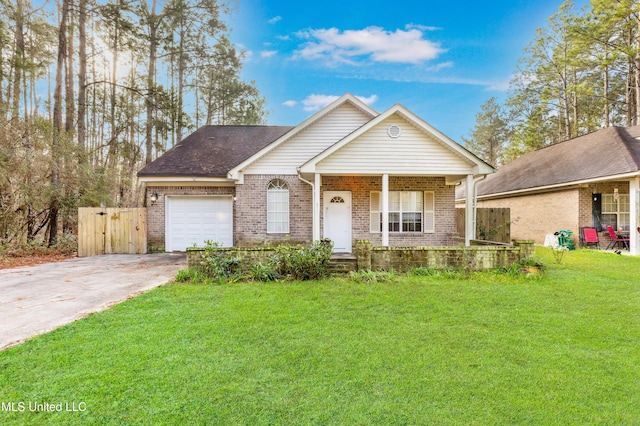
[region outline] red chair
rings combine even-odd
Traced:
[[[617,244],[622,243],[627,250],[629,250],[629,243],[630,239],[631,238],[627,237],[618,236],[612,226],[608,225],[607,228],[611,241],[609,243],[606,249],[613,248],[617,245]]]
[[[597,249],[599,249],[599,240],[598,236],[597,231],[595,228],[583,228],[583,243],[588,246],[590,244],[594,244]]]

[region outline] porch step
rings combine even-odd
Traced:
[[[337,253],[332,255],[329,264],[329,271],[332,273],[347,273],[357,270],[357,257],[350,253]]]

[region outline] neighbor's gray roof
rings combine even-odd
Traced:
[[[482,196],[563,184],[640,171],[640,130],[640,125],[631,127],[609,127],[590,134],[578,137],[528,153],[508,163],[478,184],[477,195]]]
[[[139,172],[138,176],[156,177],[177,176],[212,177],[226,177],[228,171],[286,133],[294,127],[288,126],[225,126],[209,125],[200,128],[185,138],[171,149],[147,165]]]

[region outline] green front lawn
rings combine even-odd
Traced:
[[[561,265],[556,264],[549,250],[539,249],[536,255],[548,265],[545,275],[535,279],[486,273],[460,277],[402,277],[392,283],[356,283],[343,278],[316,282],[252,283],[199,286],[170,284],[0,354],[0,424],[339,424],[534,424],[638,424],[640,413],[640,259],[586,250],[567,253]]]

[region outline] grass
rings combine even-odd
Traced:
[[[640,414],[640,259],[586,250],[566,253],[562,264],[556,264],[550,250],[538,249],[536,255],[548,265],[545,274],[536,278],[489,273],[460,275],[405,277],[378,283],[335,278],[323,281],[258,284],[195,285],[179,284],[168,285],[0,353],[0,424],[465,424],[637,424]],[[30,403],[73,404],[82,411],[30,411]],[[24,411],[10,412],[8,402],[24,403]]]

